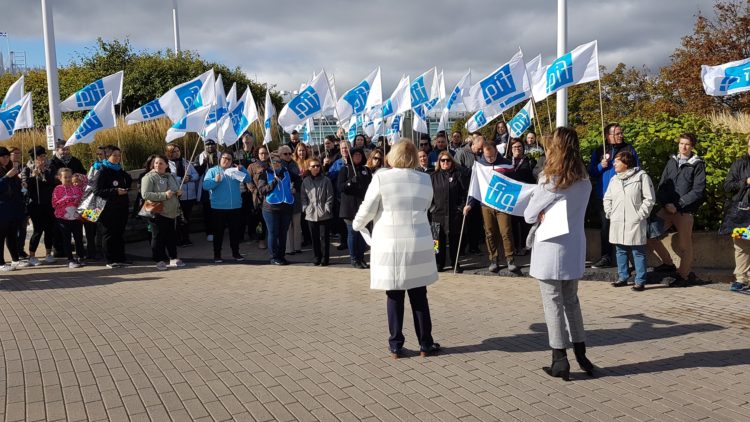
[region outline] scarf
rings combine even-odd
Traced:
[[[107,160],[101,160],[101,165],[115,171],[119,171],[122,170],[122,165],[119,163],[115,164],[110,162]]]

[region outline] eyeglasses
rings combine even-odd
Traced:
[[[272,163],[275,164],[280,164],[283,162],[280,160],[272,160]]]
[[[317,164],[310,165],[310,168],[318,168],[322,167],[318,164]]]
[[[449,159],[440,159],[441,164],[443,162],[451,162],[451,160]]]

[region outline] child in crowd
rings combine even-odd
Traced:
[[[67,255],[69,263],[69,269],[78,268],[85,264],[81,257],[85,254],[82,230],[83,226],[78,214],[77,209],[83,196],[84,188],[87,183],[86,176],[81,174],[73,174],[69,168],[60,168],[56,176],[60,180],[61,184],[55,187],[52,197],[52,205],[54,209],[58,231],[62,239],[63,251]],[[73,237],[76,251],[77,259],[74,259],[70,240],[71,234]]]

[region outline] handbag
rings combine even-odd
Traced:
[[[149,218],[153,218],[157,215],[162,213],[164,206],[163,202],[160,202],[148,200],[144,200],[141,208],[138,214],[141,217]]]
[[[87,188],[81,201],[77,209],[78,213],[83,220],[93,223],[95,223],[99,220],[100,216],[106,205],[107,201],[106,199],[96,195],[92,189]]]
[[[740,202],[732,202],[727,203],[725,206],[725,214],[721,225],[718,232],[721,235],[726,235],[731,234],[735,228],[745,228],[750,226],[750,206],[747,205]]]

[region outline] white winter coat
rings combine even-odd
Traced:
[[[427,211],[431,204],[433,195],[431,180],[429,175],[410,169],[383,169],[374,174],[363,201],[353,221],[353,230],[364,231],[366,226],[370,221],[374,222],[371,246],[371,289],[382,290],[405,290],[433,284],[438,278],[431,231],[427,216]]]
[[[610,221],[609,241],[613,244],[626,245],[630,246],[637,245],[645,245],[647,241],[647,220],[655,201],[655,191],[650,177],[643,171],[636,167],[625,172],[618,174],[612,178],[603,199],[603,206],[606,216]]]

